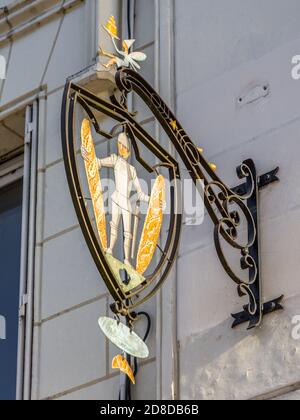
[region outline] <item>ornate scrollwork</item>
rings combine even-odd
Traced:
[[[222,207],[226,213],[228,217],[221,217],[215,226],[214,235],[215,246],[221,263],[223,267],[232,280],[238,285],[238,292],[239,296],[243,296],[248,295],[249,301],[248,311],[253,317],[257,311],[258,306],[252,287],[255,283],[257,279],[258,273],[257,261],[250,255],[250,250],[256,240],[257,232],[254,219],[245,201],[249,198],[255,187],[253,175],[250,168],[243,162],[241,173],[246,177],[250,177],[251,188],[249,188],[248,194],[242,196],[230,191],[222,184],[213,181],[206,186],[205,191],[209,199],[211,196],[210,192],[213,187],[218,187],[220,191],[217,196],[221,203]],[[222,240],[232,247],[239,250],[241,255],[240,262],[240,266],[241,270],[249,270],[249,279],[248,281],[237,275],[229,263],[225,255],[222,245]],[[240,223],[243,217],[246,221],[248,230],[248,237],[246,242],[240,242],[239,239],[238,229],[243,230],[244,226]],[[230,212],[230,206],[235,203],[235,211]],[[211,203],[212,205],[216,196],[212,196]]]
[[[239,296],[248,296],[249,302],[244,308],[244,313],[233,315],[235,319],[233,327],[242,322],[249,321],[249,329],[259,325],[266,306],[262,305],[260,272],[259,267],[259,252],[257,202],[259,185],[254,162],[250,159],[242,163],[237,170],[238,179],[245,179],[244,184],[234,189],[229,188],[218,176],[213,165],[206,161],[198,147],[193,143],[167,105],[145,80],[139,75],[129,69],[121,68],[116,75],[116,81],[119,89],[127,93],[133,91],[139,95],[148,106],[158,120],[178,152],[195,184],[201,179],[204,183],[204,202],[208,212],[215,226],[214,239],[218,257],[223,267],[232,280],[237,284]],[[240,252],[240,272],[248,269],[249,275],[248,281],[242,278],[241,273],[237,274],[230,265],[223,250],[222,241]],[[248,240],[241,242],[239,232],[243,230],[242,219],[246,221]],[[275,175],[278,171],[272,171],[269,175],[269,180],[266,184],[278,180]],[[273,310],[281,309],[278,301]],[[235,210],[230,212],[230,207],[235,204]]]
[[[180,194],[178,188],[171,192],[173,214],[170,224],[167,241],[156,269],[134,293],[124,293],[120,288],[106,260],[93,231],[92,224],[84,204],[76,162],[74,123],[76,102],[80,104],[90,117],[96,131],[108,139],[112,138],[116,130],[121,126],[125,128],[131,140],[137,161],[150,173],[158,171],[156,167],[149,166],[140,155],[138,142],[143,143],[161,162],[168,169],[170,180],[175,181],[180,179],[179,165],[176,159],[169,154],[135,119],[136,114],[128,111],[126,101],[128,93],[133,91],[145,102],[167,135],[184,164],[187,171],[197,187],[204,184],[203,199],[208,213],[215,227],[214,240],[219,260],[227,273],[237,286],[239,296],[248,296],[249,302],[244,308],[243,312],[233,315],[235,319],[233,327],[243,322],[249,322],[249,328],[259,325],[264,314],[282,308],[279,299],[263,304],[262,300],[259,258],[258,217],[257,211],[258,189],[276,180],[277,169],[259,178],[257,176],[254,163],[250,159],[243,162],[237,171],[238,176],[244,183],[234,188],[229,188],[216,173],[216,167],[204,158],[203,151],[194,144],[170,109],[154,89],[136,72],[127,68],[122,68],[117,71],[115,78],[119,93],[111,97],[109,102],[72,83],[66,85],[63,102],[62,125],[62,136],[66,170],[75,208],[84,234],[91,252],[99,270],[115,302],[113,310],[131,321],[136,307],[154,295],[165,281],[175,259],[179,243],[181,220],[181,215],[178,211],[178,198]],[[233,269],[225,256],[224,243],[240,253],[240,268],[238,273]],[[110,133],[102,131],[97,122],[94,111],[99,112],[115,121],[114,127]],[[246,226],[248,240],[241,240],[241,233],[245,233],[242,226]],[[248,271],[248,280],[243,279],[241,273]]]

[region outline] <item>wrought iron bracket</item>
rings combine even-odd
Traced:
[[[280,303],[284,297],[283,295],[276,299],[270,301],[266,303],[262,303],[262,298],[261,294],[262,288],[260,265],[260,252],[259,248],[260,244],[259,229],[259,213],[258,209],[259,205],[259,190],[275,182],[279,181],[278,175],[279,167],[269,172],[257,177],[256,173],[256,169],[253,161],[249,159],[243,163],[247,165],[251,172],[253,177],[256,181],[252,194],[248,197],[247,202],[248,209],[250,210],[256,229],[256,238],[251,247],[249,247],[249,254],[254,260],[256,264],[257,273],[255,281],[251,285],[251,268],[249,271],[249,279],[250,289],[254,296],[257,304],[255,313],[251,313],[249,304],[243,307],[243,311],[232,315],[234,319],[232,326],[234,328],[243,323],[249,322],[248,330],[257,327],[260,323],[263,316],[279,310],[283,310],[283,307]],[[247,194],[248,185],[245,183],[231,189],[233,192],[241,196]],[[243,269],[248,268],[241,263],[241,268]],[[251,229],[249,225],[247,229]],[[250,241],[250,235],[248,231],[249,237]]]
[[[263,316],[279,310],[283,310],[284,309],[282,305],[281,306],[281,302],[284,297],[283,295],[276,299],[275,299],[263,304],[262,309],[262,314]],[[243,311],[235,314],[231,314],[234,319],[234,323],[233,321],[232,328],[238,327],[237,326],[247,322],[251,323],[251,316],[249,313],[248,309],[248,305],[243,306]],[[254,328],[254,325],[252,328],[250,323],[248,330]]]
[[[277,167],[277,168],[258,177],[257,186],[258,184],[258,189],[260,190],[271,184],[275,182],[279,182],[280,180],[277,175],[279,171],[279,167]],[[232,188],[232,191],[239,195],[245,195],[247,192],[247,184],[245,183]]]

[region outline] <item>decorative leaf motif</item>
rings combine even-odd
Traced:
[[[127,375],[133,384],[135,385],[135,380],[134,375],[132,369],[129,364],[127,360],[121,355],[117,355],[117,356],[113,358],[112,363],[112,368],[115,369],[120,369],[120,371]]]

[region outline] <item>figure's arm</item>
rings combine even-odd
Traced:
[[[150,199],[150,197],[146,194],[143,192],[141,187],[140,182],[137,176],[136,170],[133,167],[132,174],[132,178],[133,184],[137,192],[139,201],[143,201],[147,203],[149,203]]]
[[[103,167],[110,168],[114,168],[115,165],[117,160],[117,156],[114,154],[106,158],[101,159],[97,159],[98,161],[98,166],[99,170]]]

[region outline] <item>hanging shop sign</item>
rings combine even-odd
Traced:
[[[69,186],[77,216],[88,247],[101,276],[107,287],[114,302],[111,307],[116,319],[100,318],[99,325],[106,335],[119,347],[127,353],[140,358],[149,356],[145,343],[133,332],[134,323],[137,318],[137,308],[153,296],[161,287],[168,276],[175,261],[179,245],[182,222],[181,205],[181,161],[196,187],[203,185],[201,192],[207,212],[214,225],[214,240],[218,257],[226,272],[236,285],[239,296],[248,296],[248,303],[240,313],[234,315],[233,327],[247,321],[250,329],[260,325],[263,315],[281,309],[280,298],[264,303],[262,299],[262,287],[260,265],[258,200],[259,190],[278,180],[278,168],[261,176],[257,175],[254,162],[250,159],[245,160],[236,171],[241,184],[233,188],[228,187],[218,175],[216,166],[205,159],[202,149],[195,145],[185,131],[176,117],[159,95],[137,71],[146,57],[144,53],[130,52],[134,40],[122,41],[122,50],[117,47],[118,37],[115,21],[112,16],[105,27],[116,53],[109,53],[100,48],[100,54],[108,59],[106,68],[116,68],[115,77],[116,89],[109,101],[101,98],[79,85],[67,81],[64,93],[62,112],[62,142],[65,165]],[[139,123],[137,116],[128,106],[128,95],[132,92],[143,101],[158,123],[177,153],[171,154],[169,146],[165,146]],[[228,247],[239,256],[239,267],[235,271],[225,254]],[[147,176],[153,186],[148,193],[141,183],[140,172]],[[108,174],[113,175],[114,187],[106,189],[104,178]],[[120,323],[121,316],[126,319],[126,325]],[[122,364],[122,360],[114,360],[115,365]],[[137,199],[132,203],[132,192]],[[165,214],[166,206],[170,210]]]

